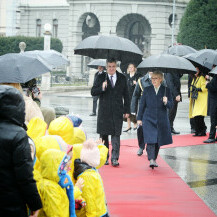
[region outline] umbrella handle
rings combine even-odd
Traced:
[[[164,96],[166,97],[166,88],[165,86]]]

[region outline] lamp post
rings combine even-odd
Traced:
[[[50,24],[48,23],[47,22],[44,26],[44,31],[45,29],[44,36],[44,50],[50,50],[51,38],[51,30],[52,28]],[[51,85],[51,75],[49,71],[48,73],[46,73],[42,75],[41,88],[43,90],[49,90]]]
[[[174,44],[174,39],[175,25],[175,15],[176,5],[174,4],[176,4],[175,0],[173,0],[173,5],[172,20],[172,47]]]

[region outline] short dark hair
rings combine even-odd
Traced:
[[[117,64],[117,60],[113,58],[110,58],[106,60],[106,64],[110,63],[114,63]]]

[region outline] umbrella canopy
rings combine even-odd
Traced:
[[[101,35],[97,36],[91,36],[81,41],[75,49],[73,53],[86,56],[96,59],[103,58],[101,59],[106,59],[113,58],[120,61],[128,61],[128,62],[136,60],[141,59],[143,55],[142,51],[131,41],[125,38],[120,37],[116,36],[108,36]]]
[[[213,75],[217,74],[217,67],[213,68],[209,73],[211,74],[215,74]]]
[[[213,51],[214,50],[204,49],[206,50],[197,51],[199,52],[189,54],[184,56],[184,58],[189,59],[187,60],[191,61],[194,66],[199,68],[203,73],[207,73],[211,70],[214,63],[215,57],[215,56],[217,53],[217,52]]]
[[[196,51],[195,49],[189,46],[185,45],[175,45],[170,47],[163,53],[167,54],[176,55],[174,56],[179,56],[181,57],[191,53],[195,53]]]
[[[60,67],[65,65],[69,65],[70,63],[70,61],[62,54],[61,53],[54,50],[36,50],[32,51],[27,51],[22,54],[27,56],[34,57],[39,57],[52,66],[52,68]]]
[[[30,80],[39,76],[44,73],[51,71],[52,68],[45,62],[37,57],[29,57],[22,54],[12,53],[8,54],[7,54],[0,56],[0,83],[24,83]]]
[[[166,54],[161,54],[159,55],[154,55],[149,57],[145,59],[139,64],[137,68],[144,72],[148,72],[150,70],[159,70],[165,73],[171,73],[190,74],[195,74],[196,72],[194,65],[192,65],[189,61],[184,58],[172,55]]]
[[[98,69],[98,66],[101,66],[105,68],[106,66],[106,60],[104,59],[96,59],[92,61],[87,65],[87,66],[91,68]]]

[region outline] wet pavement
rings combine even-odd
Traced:
[[[194,146],[160,149],[160,155],[171,167],[199,196],[215,213],[217,216],[217,147],[217,143],[213,144],[205,144]],[[92,111],[92,100],[89,91],[77,91],[75,92],[44,94],[42,101],[42,106],[49,106],[53,107],[57,106],[61,106],[69,108],[70,113],[79,114],[83,121],[83,126],[88,138],[92,138],[96,139],[99,137],[96,133],[97,116],[88,116]],[[175,131],[181,131],[181,134],[190,134],[190,126],[188,116],[188,111],[189,101],[185,93],[183,96],[183,101],[179,103],[177,115],[174,124]],[[129,132],[122,134],[121,139],[127,139],[136,138],[136,133],[133,129]],[[205,119],[208,131],[210,127],[210,121],[208,116]],[[127,124],[123,123],[123,129],[127,129]],[[208,137],[204,137],[205,140]]]

